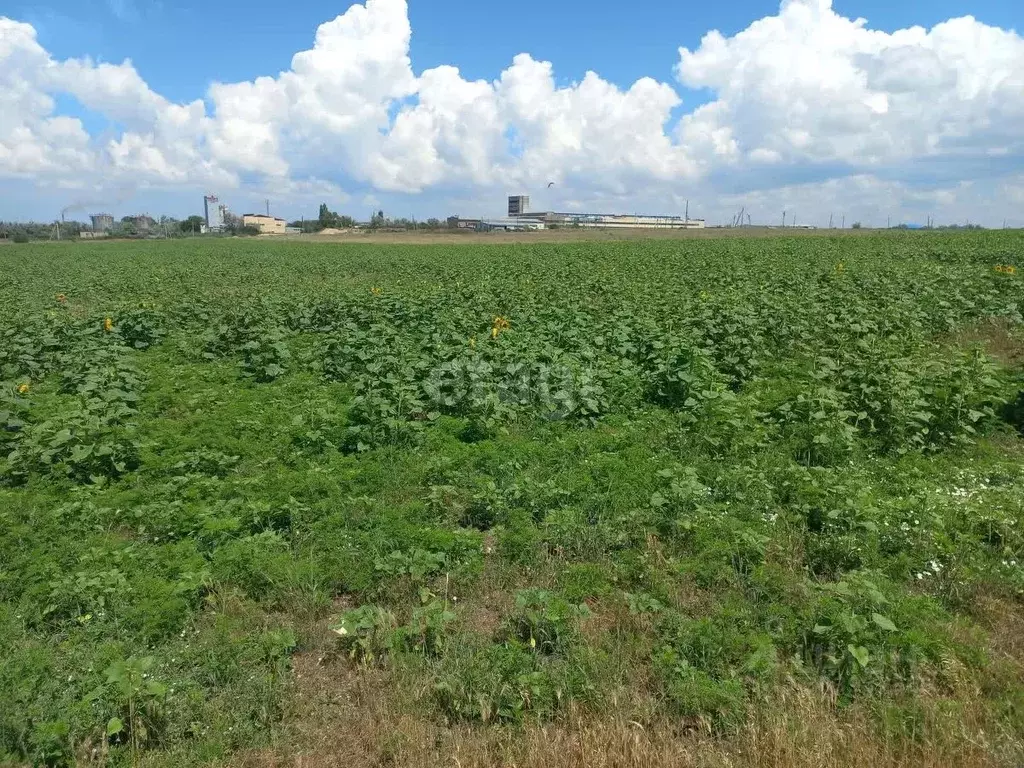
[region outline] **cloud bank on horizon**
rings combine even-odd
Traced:
[[[387,195],[428,193],[452,199],[536,190],[555,180],[563,203],[573,205],[660,201],[660,209],[677,208],[685,198],[700,198],[719,209],[788,203],[819,217],[842,200],[911,217],[921,211],[975,211],[1003,217],[1024,204],[1024,37],[968,17],[887,33],[834,12],[830,0],[783,0],[776,15],[757,20],[731,38],[710,30],[694,51],[680,47],[674,73],[680,86],[709,91],[712,100],[676,118],[682,100],[674,85],[645,76],[624,90],[591,71],[577,84],[558,86],[553,65],[522,52],[493,80],[466,81],[455,66],[443,65],[417,73],[410,58],[411,29],[406,0],[367,0],[317,28],[312,48],[295,53],[289,70],[243,82],[211,84],[203,99],[175,104],[152,90],[129,61],[114,65],[84,58],[57,60],[40,45],[32,25],[0,16],[0,179],[28,180],[38,186],[94,192],[123,187],[221,189],[257,184],[282,195],[329,194],[341,197],[351,187]],[[80,119],[58,113],[56,97],[69,96],[109,121],[109,129],[91,136]]]

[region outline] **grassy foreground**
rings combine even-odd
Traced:
[[[252,242],[45,244],[0,248],[0,705],[0,764],[459,766],[854,766],[1012,766],[1024,763],[1024,343],[1020,234],[1000,232],[710,240],[403,246]]]

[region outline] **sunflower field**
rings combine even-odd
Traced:
[[[343,702],[370,695],[375,711],[433,733],[421,743],[364,722],[350,765],[447,765],[460,739],[496,739],[492,765],[509,764],[531,732],[630,723],[682,746],[694,738],[723,749],[806,694],[833,723],[856,723],[894,764],[1021,765],[1024,761],[1024,277],[1024,236],[1015,232],[925,233],[602,242],[388,245],[200,239],[180,242],[11,245],[0,251],[0,765],[225,765],[302,753],[312,730],[340,729],[362,715],[325,709],[324,692]]]

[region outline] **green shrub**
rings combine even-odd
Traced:
[[[240,587],[251,599],[258,600],[279,596],[290,582],[293,567],[293,560],[288,543],[278,532],[267,531],[229,541],[215,551],[211,560],[211,573],[215,582]]]
[[[847,408],[842,395],[830,386],[822,384],[814,387],[808,392],[800,392],[793,398],[781,404],[772,412],[771,417],[780,428],[783,438],[792,444],[794,458],[808,466],[833,466],[848,460],[855,447],[856,428],[850,424],[855,414]]]
[[[883,592],[882,585],[892,592],[892,587],[877,575],[864,572],[848,573],[842,581],[820,586],[812,609],[811,626],[805,627],[800,643],[805,658],[838,686],[847,696],[859,688],[909,680],[927,663],[937,664],[951,648],[950,640],[941,632],[942,611],[928,598],[902,596],[893,600]]]
[[[421,606],[414,608],[409,621],[395,631],[395,642],[399,648],[429,656],[437,656],[444,650],[448,641],[448,627],[456,618],[455,613],[449,609],[447,603],[432,597],[427,597],[427,601]]]
[[[264,330],[243,343],[240,348],[242,355],[241,367],[245,375],[258,382],[267,382],[275,380],[285,373],[291,358],[291,353],[285,339],[283,330],[275,327]]]
[[[539,654],[552,654],[563,650],[575,633],[578,620],[589,615],[589,611],[585,605],[573,604],[559,595],[540,589],[528,589],[517,592],[515,600],[516,613],[509,619],[508,626],[510,634]]]
[[[690,414],[696,419],[706,404],[722,397],[726,388],[724,378],[717,370],[711,357],[698,347],[681,339],[669,338],[651,342],[651,347],[646,364],[648,383],[648,397],[652,402]]]
[[[91,413],[83,409],[67,414],[61,418],[30,424],[23,428],[13,449],[7,457],[9,477],[24,480],[32,473],[69,478],[78,482],[87,482],[99,478],[116,478],[137,467],[139,460],[139,442],[135,439],[133,427],[120,425],[118,418],[107,415]]]
[[[603,597],[609,594],[613,588],[610,565],[606,563],[574,563],[566,566],[559,575],[558,583],[561,592],[568,601],[573,604],[581,604],[586,599]]]
[[[359,385],[358,394],[354,397],[348,414],[349,422],[343,448],[349,452],[363,452],[382,447],[400,448],[413,446],[418,442],[420,435],[426,424],[436,416],[426,411],[426,404],[421,400],[418,388],[412,382],[394,382],[382,387],[368,383]]]
[[[112,699],[116,711],[108,720],[103,733],[112,745],[128,745],[132,763],[137,762],[140,749],[159,741],[166,724],[163,709],[167,686],[152,677],[151,673],[156,661],[154,657],[133,657],[115,662],[105,670],[106,685],[91,692],[87,699],[93,701]]]
[[[399,624],[393,613],[377,606],[367,605],[344,612],[330,627],[339,636],[339,646],[352,659],[361,663],[370,664],[382,662],[393,648],[394,632]]]
[[[535,563],[539,555],[542,537],[531,516],[527,513],[520,510],[516,510],[508,515],[505,524],[497,532],[497,551],[505,559],[512,563],[527,565]]]
[[[1002,386],[993,364],[981,350],[976,349],[950,361],[946,359],[936,360],[929,369],[925,389],[932,416],[930,421],[929,444],[936,449],[951,445],[969,444],[979,435],[981,430],[995,418],[995,409],[1003,405]]]
[[[741,680],[732,678],[716,679],[706,672],[672,656],[668,656],[660,661],[672,671],[664,675],[665,691],[671,708],[676,715],[703,721],[715,729],[735,727],[741,723],[747,708],[746,691]]]
[[[742,722],[750,692],[771,682],[778,664],[778,652],[770,634],[756,629],[756,622],[744,606],[737,611],[722,607],[711,619],[688,619],[671,612],[663,612],[657,629],[663,643],[655,653],[654,664],[671,706],[679,715],[700,719],[715,728],[732,728]]]
[[[462,647],[447,656],[436,674],[433,689],[433,697],[437,707],[449,720],[488,723],[519,723],[530,717],[541,719],[551,718],[573,701],[593,701],[594,689],[585,666],[577,661],[541,656],[515,640],[502,644]]]
[[[393,612],[374,605],[367,605],[344,612],[331,626],[338,638],[338,647],[354,661],[365,664],[382,664],[390,656],[397,653],[411,652],[429,656],[437,656],[443,651],[448,641],[448,629],[456,617],[446,602],[424,591],[422,604],[412,610],[408,623],[400,623]]]
[[[1000,415],[1004,421],[1012,426],[1024,436],[1024,389],[1022,389],[1001,408]]]
[[[160,313],[151,309],[129,309],[118,311],[116,321],[116,329],[119,336],[126,345],[139,350],[146,349],[161,342],[168,332],[165,323],[166,318]]]
[[[849,395],[849,406],[853,421],[862,433],[875,441],[883,452],[898,454],[927,447],[931,416],[928,410],[928,402],[919,380],[920,362],[894,350],[891,354],[876,353],[859,359],[843,373],[843,387]]]

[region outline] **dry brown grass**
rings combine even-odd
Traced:
[[[1019,329],[1004,318],[989,318],[955,334],[950,340],[953,344],[962,347],[981,346],[985,352],[1001,364],[1009,368],[1018,368],[1024,366],[1024,336]]]
[[[937,700],[925,705],[924,728],[918,738],[884,736],[865,712],[854,710],[837,711],[828,692],[792,687],[764,705],[745,728],[724,738],[664,721],[642,723],[611,711],[604,714],[573,712],[556,724],[532,724],[519,729],[459,725],[448,727],[417,713],[414,703],[418,693],[380,671],[355,670],[343,664],[321,665],[314,656],[297,659],[293,740],[274,749],[238,755],[234,764],[246,768],[381,768],[385,766],[477,768],[544,766],[548,768],[651,768],[656,766],[716,768],[845,768],[855,766],[898,768],[974,768],[1021,765],[1024,753],[1018,745],[1005,745],[986,734],[987,717],[983,707],[970,705],[952,717]]]
[[[595,602],[593,616],[580,626],[587,643],[603,649],[610,665],[606,677],[614,687],[604,712],[571,707],[557,722],[529,724],[519,728],[445,723],[433,716],[426,680],[415,673],[358,668],[328,652],[335,640],[322,620],[308,630],[305,651],[295,656],[293,688],[283,736],[274,747],[236,755],[231,764],[240,768],[450,768],[655,768],[860,768],[992,768],[1024,765],[1024,723],[1016,727],[994,711],[990,702],[1024,685],[1024,611],[1015,602],[979,597],[975,616],[987,635],[964,636],[964,642],[987,642],[991,668],[973,683],[954,663],[935,684],[927,682],[884,714],[865,705],[838,707],[833,691],[790,682],[752,706],[746,725],[738,731],[719,736],[690,721],[671,721],[660,714],[654,682],[643,677],[643,655],[653,651],[636,643],[638,618],[616,601]],[[503,572],[485,567],[484,588],[460,600],[461,628],[491,637],[509,610],[511,597]],[[532,576],[546,583],[555,576],[542,564]],[[696,597],[683,590],[677,601],[693,607]]]
[[[825,686],[815,689],[793,683],[783,686],[751,710],[748,722],[740,731],[718,737],[700,726],[655,716],[647,681],[626,679],[603,713],[572,708],[557,722],[517,728],[444,723],[430,717],[424,681],[413,674],[358,668],[327,653],[334,638],[321,621],[294,662],[294,683],[285,725],[287,735],[275,747],[236,755],[231,764],[240,768],[406,768],[527,768],[652,768],[656,766],[707,768],[849,768],[864,766],[883,768],[981,768],[1024,765],[1024,748],[1019,735],[1001,726],[981,696],[984,692],[964,683],[925,686],[904,701],[894,717],[885,718],[864,707],[837,707],[833,693]],[[1005,684],[1017,684],[1024,673],[1024,617],[1018,607],[991,602],[983,608],[990,620],[991,652]],[[481,605],[491,601],[483,594]]]

